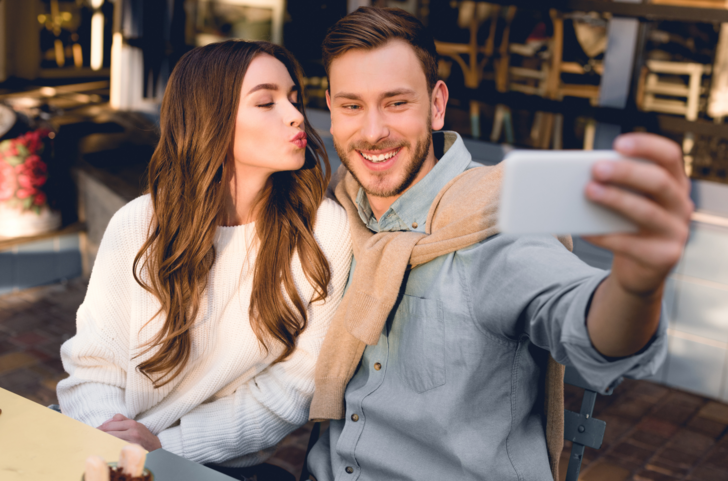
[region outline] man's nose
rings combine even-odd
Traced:
[[[372,109],[366,114],[361,133],[362,137],[369,143],[374,145],[389,136],[389,131],[382,113],[377,109]]]

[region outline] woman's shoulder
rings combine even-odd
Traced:
[[[348,220],[346,212],[342,206],[332,199],[325,198],[319,207],[317,213],[315,230],[317,233],[340,232],[345,226],[345,230],[348,235]]]
[[[119,209],[112,217],[106,230],[106,234],[130,236],[140,235],[146,237],[153,210],[150,194],[145,194],[129,202]]]
[[[348,218],[346,212],[342,206],[332,199],[326,198],[318,208],[315,229],[314,229],[316,237],[327,255],[330,249],[338,249],[351,250],[351,242]]]

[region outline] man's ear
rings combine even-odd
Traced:
[[[431,110],[432,114],[431,121],[431,126],[433,130],[441,130],[444,126],[446,107],[449,97],[449,92],[445,83],[441,80],[439,80],[434,87],[431,96]]]
[[[331,112],[331,102],[330,91],[328,88],[325,92],[326,102],[330,112]],[[332,120],[330,130],[330,132],[333,136],[333,118],[330,120]]]

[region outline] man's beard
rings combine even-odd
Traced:
[[[411,144],[408,142],[399,142],[387,141],[374,145],[364,142],[352,144],[345,150],[334,140],[334,145],[338,155],[341,160],[355,179],[366,193],[371,196],[384,198],[396,196],[401,194],[410,187],[419,173],[427,157],[432,141],[432,131],[430,128],[424,138],[418,139],[410,162],[406,165],[403,179],[398,185],[387,187],[367,186],[359,179],[349,162],[348,154],[360,150],[387,150],[406,147],[410,150]],[[379,174],[372,172],[368,173],[378,179],[384,178],[392,173],[383,173]],[[357,152],[356,155],[361,155]]]

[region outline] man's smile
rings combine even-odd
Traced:
[[[396,155],[400,151],[401,147],[387,151],[378,151],[376,154],[371,151],[367,152],[363,151],[358,152],[367,160],[371,162],[378,163],[388,160]]]
[[[366,168],[371,171],[384,171],[390,169],[399,159],[404,146],[399,146],[391,149],[371,150],[363,150],[355,149]]]

